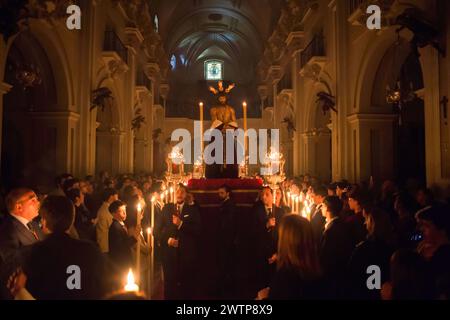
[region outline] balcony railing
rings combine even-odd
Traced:
[[[104,51],[111,51],[116,52],[123,61],[124,63],[128,64],[128,49],[123,43],[115,32],[111,30],[106,30],[105,33],[104,47]]]
[[[152,82],[143,71],[141,71],[136,73],[136,86],[146,87],[149,90],[151,90]]]
[[[289,65],[285,73],[281,79],[278,84],[278,91],[280,92],[287,89],[293,89],[292,76],[292,70]]]
[[[366,0],[350,0],[350,8],[349,6],[350,15],[352,15],[362,4],[366,2]]]
[[[323,36],[319,35],[313,38],[313,39],[301,53],[301,68],[302,68],[314,57],[320,57],[325,56],[325,51],[324,40]]]

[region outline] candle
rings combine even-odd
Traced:
[[[149,285],[149,297],[151,300],[152,292],[151,287],[153,279],[154,273],[154,251],[155,243],[154,239],[155,217],[155,206],[156,198],[152,196],[151,203],[151,220],[150,222],[151,228],[148,228],[148,236],[150,240],[151,239],[149,243],[151,252],[150,257],[150,266]],[[150,239],[150,234],[151,234],[151,238]]]
[[[203,166],[204,156],[203,158],[204,148],[204,142],[203,138],[204,130],[203,126],[204,118],[204,106],[203,102],[201,102],[199,103],[200,113],[200,143],[201,159],[201,162]]]
[[[172,187],[170,187],[170,202],[171,202],[175,203],[174,190],[174,188]]]
[[[287,199],[287,204],[285,204],[289,207],[290,207],[290,203],[291,197],[290,191],[287,191],[286,195]]]
[[[148,271],[148,282],[147,280],[148,286],[148,296],[151,300],[151,295],[152,291],[151,291],[153,271],[152,269],[153,249],[152,244],[151,246],[152,240],[151,236],[152,232],[152,230],[149,226],[149,228],[147,228],[147,245],[149,246],[149,250],[151,250],[151,254],[149,256],[149,261],[150,265]]]
[[[243,114],[244,120],[243,118],[244,124],[243,124],[244,126],[244,159],[246,159],[247,153],[248,144],[247,143],[247,103],[244,101],[242,105],[243,105]]]
[[[136,249],[136,270],[137,274],[136,276],[139,282],[140,276],[140,258],[141,238],[141,232],[140,230],[139,235],[137,240]],[[142,206],[140,202],[137,204],[136,223],[136,228],[138,231],[141,227],[141,226]]]
[[[139,291],[139,287],[138,286],[135,282],[135,279],[132,271],[130,267],[127,277],[127,282],[124,289],[127,292],[137,292]]]

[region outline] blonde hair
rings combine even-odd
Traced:
[[[300,275],[305,278],[310,279],[318,278],[321,274],[321,269],[320,265],[317,245],[310,222],[306,219],[296,214],[291,214],[284,217],[281,223],[279,233],[277,268],[279,269],[287,267],[297,269]]]

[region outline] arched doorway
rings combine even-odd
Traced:
[[[58,126],[53,126],[47,121],[50,117],[48,112],[57,110],[57,94],[58,90],[48,55],[39,42],[30,32],[22,32],[15,38],[9,50],[6,65],[4,81],[13,86],[9,93],[4,96],[4,101],[2,133],[2,164],[1,168],[2,184],[7,188],[22,186],[48,186],[53,185],[53,178],[59,173],[58,154]]]
[[[372,105],[392,112],[398,119],[394,121],[393,134],[393,171],[392,178],[403,184],[412,179],[424,185],[426,184],[426,168],[425,125],[424,83],[421,65],[419,58],[411,49],[410,45],[406,41],[402,42],[400,40],[387,51],[380,64],[376,74],[372,96]],[[387,103],[387,94],[389,89],[402,92],[401,103]],[[373,159],[374,153],[382,153],[382,149],[377,150],[371,150]],[[376,169],[373,175],[377,175]],[[381,140],[378,145],[382,145]]]

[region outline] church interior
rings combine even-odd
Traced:
[[[282,240],[289,221],[270,208],[286,207],[286,215],[296,215],[313,223],[315,214],[325,217],[318,242],[321,247],[330,218],[323,210],[322,199],[330,209],[334,196],[344,203],[358,200],[363,213],[363,192],[355,187],[363,186],[384,210],[396,213],[400,190],[423,193],[442,205],[450,200],[450,133],[448,103],[450,92],[450,60],[447,52],[450,41],[450,3],[445,0],[127,0],[22,0],[0,2],[0,119],[1,177],[0,230],[7,230],[8,220],[20,206],[26,188],[39,199],[41,209],[36,223],[44,232],[51,219],[52,197],[64,195],[74,202],[76,238],[90,237],[106,256],[112,239],[106,239],[105,251],[99,239],[100,212],[107,199],[102,195],[113,188],[126,210],[125,224],[133,241],[130,272],[121,270],[121,279],[133,277],[148,299],[263,299],[285,294],[286,284],[270,287],[268,280],[261,285],[261,274],[272,276],[282,268]],[[212,164],[205,161],[207,148],[229,131],[244,134],[232,148],[244,154],[240,162]],[[250,252],[256,252],[257,240],[265,237],[256,226],[260,222],[256,199],[270,209],[262,224],[272,236],[264,250],[274,247],[267,266],[262,266]],[[0,233],[0,287],[0,299],[14,291],[3,280],[12,250]],[[52,298],[29,273],[25,291],[34,298]],[[269,148],[252,164],[248,156],[261,146],[261,132],[268,132]],[[173,133],[180,129],[190,134],[188,158]],[[223,218],[229,196],[236,207],[232,217]],[[213,140],[204,139],[203,133],[210,128],[222,133]],[[448,228],[450,210],[438,207],[444,214]],[[113,233],[110,216],[106,235]],[[420,209],[427,208],[414,193]],[[111,205],[105,209],[117,220]],[[384,205],[392,195],[389,211]],[[319,200],[322,188],[329,191]],[[222,160],[229,153],[223,146]],[[380,289],[382,297],[393,296]],[[195,281],[185,274],[196,274]],[[246,134],[253,129],[258,135]]]

